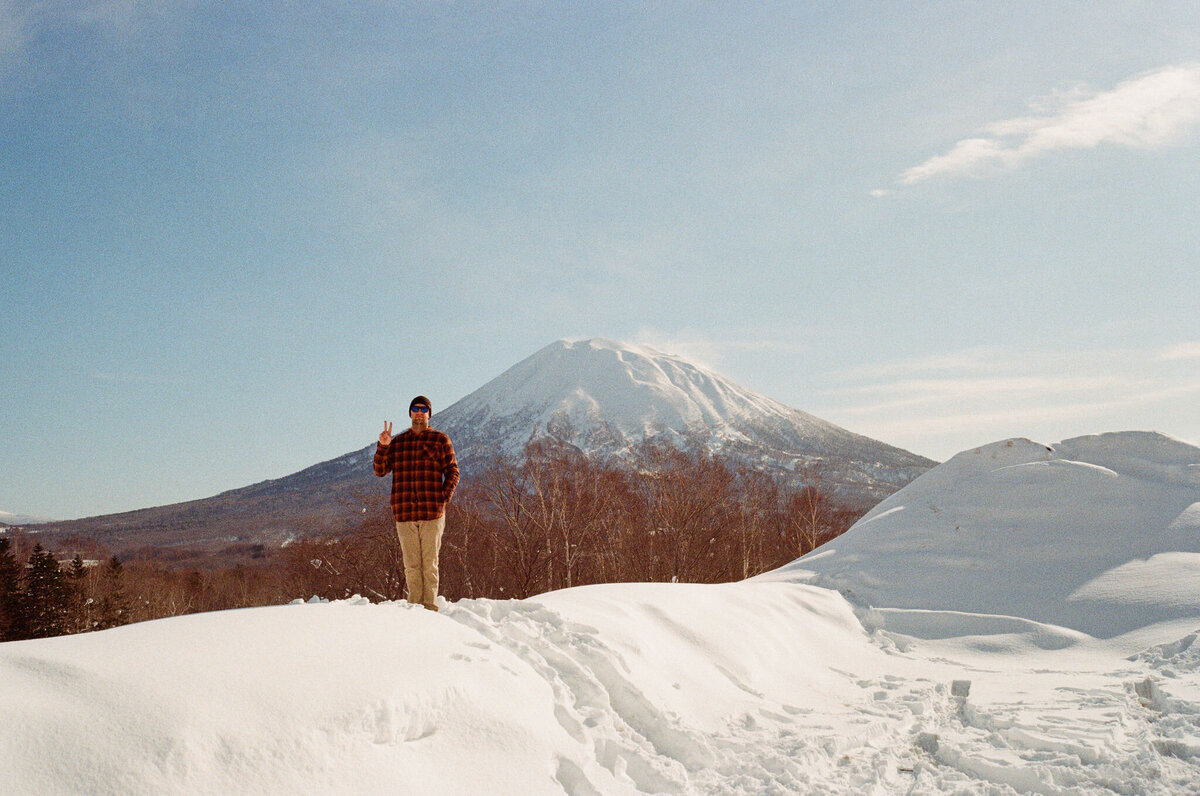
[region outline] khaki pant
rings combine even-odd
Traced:
[[[444,515],[436,519],[417,521],[397,521],[396,527],[403,558],[407,591],[408,602],[423,604],[427,609],[436,611],[435,599],[438,593],[439,579],[438,560],[445,519]]]

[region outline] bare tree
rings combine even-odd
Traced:
[[[813,467],[809,472],[808,483],[800,491],[792,493],[787,503],[787,534],[797,557],[806,554],[820,545],[825,539],[833,536],[833,509],[827,496],[821,489],[819,472]]]
[[[497,532],[501,537],[501,547],[507,550],[510,576],[509,587],[499,586],[506,597],[523,597],[544,591],[545,575],[550,552],[545,531],[530,514],[530,467],[505,462],[498,462],[479,478],[480,488],[490,514],[497,525]]]
[[[740,494],[736,544],[735,575],[738,579],[745,579],[766,570],[771,562],[768,552],[771,548],[769,541],[775,532],[779,511],[780,489],[777,479],[760,470],[743,468],[737,474],[738,490]]]
[[[706,453],[695,451],[685,453],[666,444],[650,443],[641,449],[642,479],[649,528],[644,543],[648,580],[667,581],[708,582],[725,579],[714,572],[714,564],[719,564],[721,548],[728,541],[734,520],[733,505],[733,474],[722,461]]]

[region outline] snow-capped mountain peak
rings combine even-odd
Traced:
[[[663,438],[681,447],[692,445],[759,465],[794,471],[819,462],[825,482],[844,494],[870,504],[911,480],[934,463],[915,455],[853,433],[750,390],[688,360],[650,348],[603,339],[575,341],[561,340],[546,346],[436,416],[434,425],[450,435],[464,464],[501,455],[517,456],[532,439],[551,436],[594,456],[622,458],[647,438]]]
[[[726,426],[730,420],[758,413],[785,417],[793,411],[774,401],[755,394],[680,357],[666,354],[646,346],[635,346],[602,338],[575,342],[563,340],[550,344],[455,405],[454,410],[465,411],[485,409],[495,416],[522,414],[542,428],[566,421],[581,429],[601,422],[631,437],[667,432],[682,433],[702,427]]]

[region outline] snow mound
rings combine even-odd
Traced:
[[[1153,432],[1121,432],[1071,439],[1050,447],[1021,438],[1003,441],[958,454],[878,505],[843,536],[765,578],[810,582],[837,588],[855,602],[893,609],[921,609],[924,613],[902,619],[893,611],[893,623],[912,634],[938,638],[956,623],[969,633],[970,615],[1006,616],[1066,627],[1105,639],[1161,622],[1200,616],[1200,448]],[[935,611],[951,612],[935,619]]]
[[[894,643],[891,633],[869,631],[836,591],[793,583],[750,582],[723,585],[625,584],[576,588],[524,601],[463,600],[433,613],[405,604],[372,604],[360,597],[179,617],[84,635],[0,644],[0,780],[5,794],[380,793],[614,794],[911,793],[1183,793],[1200,778],[1200,624],[1123,652],[1094,640],[1043,644],[1070,633],[1012,618],[973,619],[983,636]]]
[[[550,794],[798,791],[843,767],[832,753],[841,747],[823,736],[789,738],[802,715],[876,703],[857,681],[824,665],[849,651],[872,670],[886,669],[885,653],[873,645],[848,604],[833,591],[788,584],[708,586],[649,584],[585,587],[526,601],[469,600],[445,605],[438,615],[400,603],[373,605],[361,598],[177,617],[85,635],[0,645],[0,771],[5,793],[366,793],[403,792]],[[842,746],[866,744],[878,728],[848,734]]]

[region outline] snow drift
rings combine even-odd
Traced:
[[[1199,450],[1156,434],[1116,434],[1045,446],[1015,439],[958,455],[880,506],[844,537],[783,569],[745,582],[724,585],[630,584],[581,587],[522,601],[463,600],[441,611],[348,599],[181,617],[91,634],[0,645],[0,780],[6,793],[610,793],[956,793],[1195,793],[1200,777],[1200,599],[1195,588]]]
[[[1200,616],[1200,448],[1151,432],[1124,432],[1072,439],[1049,447],[1023,439],[1006,440],[959,454],[879,504],[844,535],[768,577],[787,577],[837,588],[854,602],[896,609],[925,609],[966,614],[1003,615],[1062,626],[1105,638],[1170,619]],[[935,632],[959,632],[976,620],[941,616]],[[912,615],[893,620],[912,624]]]

